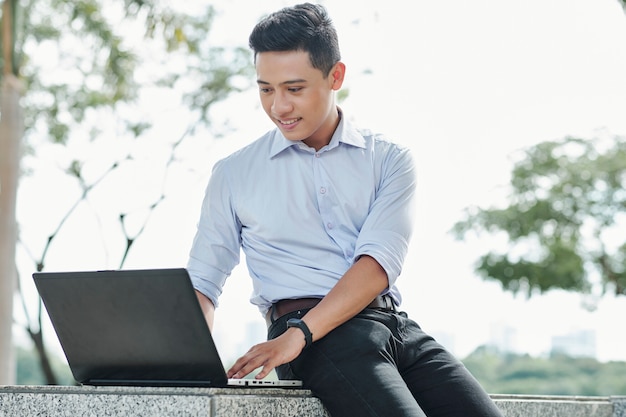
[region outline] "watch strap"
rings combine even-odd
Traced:
[[[304,321],[300,319],[294,318],[290,318],[292,319],[287,320],[287,328],[295,327],[300,329],[304,333],[305,345],[304,350],[312,344],[312,334],[310,330]]]

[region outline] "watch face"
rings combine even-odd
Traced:
[[[306,324],[303,320],[296,318],[288,319],[286,323],[288,328],[292,328],[295,327],[300,329],[304,333],[305,345],[305,349],[312,344],[312,335]]]

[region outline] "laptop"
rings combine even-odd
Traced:
[[[34,273],[33,278],[64,352],[75,380],[82,385],[108,386],[255,387],[301,387],[303,382],[295,380],[228,379],[221,359],[201,309],[187,271],[183,268],[161,269]]]

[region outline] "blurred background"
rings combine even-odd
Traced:
[[[348,77],[338,98],[347,117],[412,149],[418,168],[418,201],[416,230],[399,284],[405,298],[401,308],[463,360],[490,392],[583,395],[626,395],[626,342],[623,337],[623,318],[626,314],[626,198],[623,191],[626,184],[626,16],[623,2],[615,0],[446,1],[361,1],[358,7],[336,0],[323,0],[337,28]],[[3,123],[8,122],[12,107],[20,109],[13,131],[5,127],[2,146],[17,142],[23,150],[15,204],[15,268],[2,264],[1,280],[10,282],[11,270],[18,270],[19,290],[10,300],[12,360],[4,356],[7,380],[17,384],[74,383],[30,277],[36,271],[185,267],[204,191],[214,163],[272,128],[258,103],[252,58],[246,44],[250,30],[263,15],[296,2],[286,1],[137,1],[17,2],[4,0],[3,29],[12,18],[3,57]],[[248,301],[251,287],[243,259],[227,283],[216,317],[215,338],[226,365],[265,337],[264,319]],[[4,147],[0,177],[9,178],[9,152]],[[10,91],[21,91],[21,99],[9,103]],[[3,183],[1,198],[8,199],[10,188]],[[10,232],[0,248],[10,250]]]

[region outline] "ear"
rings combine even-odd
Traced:
[[[345,64],[339,61],[335,65],[331,71],[329,77],[332,82],[331,86],[333,90],[339,90],[343,83],[346,69]]]

